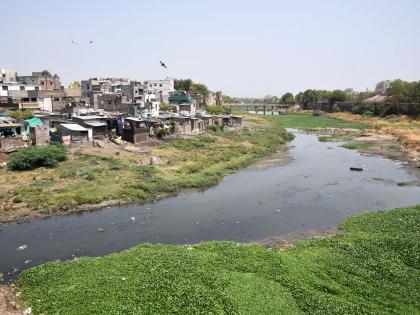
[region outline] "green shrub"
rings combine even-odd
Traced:
[[[160,139],[163,138],[163,137],[168,135],[168,131],[164,128],[160,128],[156,131],[155,135],[156,133],[156,137]]]
[[[352,113],[357,114],[369,116],[373,116],[375,112],[375,109],[374,104],[359,104],[352,109]]]
[[[208,125],[208,130],[214,132],[223,132],[223,130],[224,126],[222,125],[210,125],[209,127]]]
[[[341,112],[341,109],[338,104],[335,104],[333,105],[331,110],[333,111],[331,112]]]
[[[213,106],[207,106],[207,112],[211,114],[217,115],[224,114],[230,114],[231,112],[232,111],[228,108],[225,108],[221,105],[217,105]]]
[[[50,146],[32,147],[23,149],[16,152],[11,155],[10,162],[9,164],[11,169],[16,170],[29,170],[34,169],[40,167],[54,167],[61,161],[66,160],[67,148],[61,145],[48,145]]]
[[[163,111],[172,111],[176,109],[176,106],[171,104],[163,103],[161,103],[160,106],[160,110]]]
[[[312,112],[312,116],[320,116],[324,115],[324,112],[320,110],[315,110]]]
[[[16,203],[21,203],[23,201],[22,198],[18,197],[15,197],[12,201],[12,202],[18,204]]]
[[[33,113],[29,110],[26,110],[22,111],[16,111],[12,112],[11,117],[12,117],[19,120],[25,120],[33,118]]]

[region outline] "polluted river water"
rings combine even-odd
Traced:
[[[295,138],[289,145],[290,163],[260,169],[251,167],[228,176],[218,184],[205,190],[185,193],[169,198],[146,204],[107,208],[99,211],[35,219],[29,222],[5,226],[0,229],[0,270],[6,280],[15,278],[22,270],[49,261],[59,259],[64,260],[82,256],[100,256],[126,249],[143,242],[157,243],[192,244],[210,240],[231,240],[239,242],[252,242],[305,229],[331,228],[347,217],[369,211],[407,206],[420,203],[420,186],[399,186],[397,182],[409,182],[417,179],[415,171],[395,161],[378,156],[370,156],[340,147],[341,143],[319,142],[317,136],[293,130]],[[363,172],[352,172],[349,167],[363,167]]]

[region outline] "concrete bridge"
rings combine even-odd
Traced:
[[[297,105],[290,105],[274,103],[275,104],[261,103],[227,103],[223,105],[224,107],[233,109],[241,111],[252,112],[258,113],[259,112],[263,112],[263,115],[266,115],[266,112],[270,112],[272,116],[276,111],[278,114],[282,113],[286,113],[290,111],[291,109],[295,109]]]

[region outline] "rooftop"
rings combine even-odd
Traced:
[[[87,115],[85,116],[75,116],[73,117],[79,119],[84,120],[90,120],[105,119],[106,117],[95,115]]]
[[[107,123],[106,123],[99,121],[89,121],[84,124],[94,127],[107,126]]]
[[[88,131],[88,129],[81,126],[77,124],[69,123],[61,123],[60,125],[69,130],[76,131]]]

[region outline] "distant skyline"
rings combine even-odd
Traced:
[[[322,89],[339,89],[352,88],[359,90],[373,89],[377,82],[388,79],[420,80],[420,0],[389,1],[360,0],[290,1],[263,0],[203,1],[182,0],[174,1],[81,1],[65,1],[39,0],[35,1],[5,1],[1,4],[4,29],[0,52],[0,68],[12,68],[22,75],[45,69],[58,74],[66,87],[72,81],[97,76],[110,77],[114,76],[140,80],[172,78],[189,78],[204,83],[212,90],[222,90],[224,94],[239,97],[263,97],[267,95],[281,95],[287,92],[296,93],[309,88]],[[160,67],[159,60],[164,61],[168,68]]]

